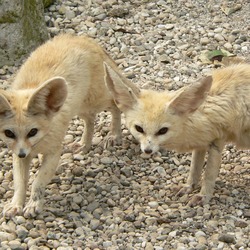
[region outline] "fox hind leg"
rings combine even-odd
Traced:
[[[212,197],[214,189],[216,178],[218,177],[220,165],[221,165],[221,154],[225,144],[223,141],[217,140],[219,141],[214,141],[210,146],[208,153],[207,165],[204,173],[202,185],[200,193],[197,194],[193,196],[191,200],[189,201],[188,205],[193,206],[199,205],[203,205],[208,203]]]

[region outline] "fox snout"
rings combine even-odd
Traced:
[[[144,152],[147,154],[152,154],[153,150],[149,148],[147,148],[143,150],[145,151]]]
[[[142,152],[146,153],[147,154],[152,154],[156,153],[159,149],[158,145],[154,143],[153,143],[151,139],[147,139],[143,142],[142,140],[141,144],[141,148]]]
[[[14,147],[12,147],[12,151],[20,158],[23,159],[27,157],[30,153],[31,151],[31,147],[29,145],[25,144],[26,145],[22,145],[18,144],[20,145],[14,145]]]
[[[28,155],[27,154],[24,149],[20,149],[19,154],[18,152],[18,157],[20,158],[24,158]]]

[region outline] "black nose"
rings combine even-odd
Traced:
[[[27,155],[23,152],[19,152],[18,157],[21,158],[25,158],[26,156]]]
[[[150,149],[146,149],[143,151],[147,154],[151,154],[153,151]]]

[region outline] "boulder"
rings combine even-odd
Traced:
[[[44,5],[43,0],[0,0],[0,67],[4,65],[12,65],[19,62],[33,50],[43,42],[48,39],[48,30],[47,30],[44,18]]]

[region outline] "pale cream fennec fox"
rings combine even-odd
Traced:
[[[96,113],[106,110],[112,111],[112,120],[111,133],[108,137],[106,146],[121,142],[120,110],[116,106],[104,82],[104,72],[103,65],[104,61],[116,67],[114,63],[97,43],[92,38],[64,34],[56,37],[36,49],[22,66],[9,90],[0,90],[0,137],[13,152],[13,163],[14,195],[11,203],[5,206],[3,213],[7,218],[23,212],[25,216],[34,216],[42,210],[45,187],[51,180],[56,170],[61,154],[62,142],[70,120],[77,115],[85,120],[85,131],[80,143],[84,144],[83,151],[90,150],[94,127],[94,121]],[[42,164],[32,185],[30,198],[24,209],[29,173],[30,161],[39,153],[43,154]]]
[[[192,156],[191,170],[186,184],[179,191],[179,195],[190,193],[196,188],[200,181],[202,169],[204,165],[206,152],[208,152],[207,162],[200,193],[196,195],[189,201],[189,205],[205,204],[209,201],[213,194],[216,179],[218,175],[221,162],[221,154],[225,144],[228,142],[233,142],[238,146],[242,148],[250,148],[250,64],[235,65],[214,71],[212,76],[206,78],[200,82],[183,88],[174,92],[158,92],[151,90],[133,90],[127,85],[128,81],[117,72],[113,67],[106,64],[105,66],[106,74],[105,81],[117,105],[125,115],[126,124],[132,134],[140,143],[142,151],[149,154],[154,153],[160,149],[165,149],[181,151],[193,151]]]

